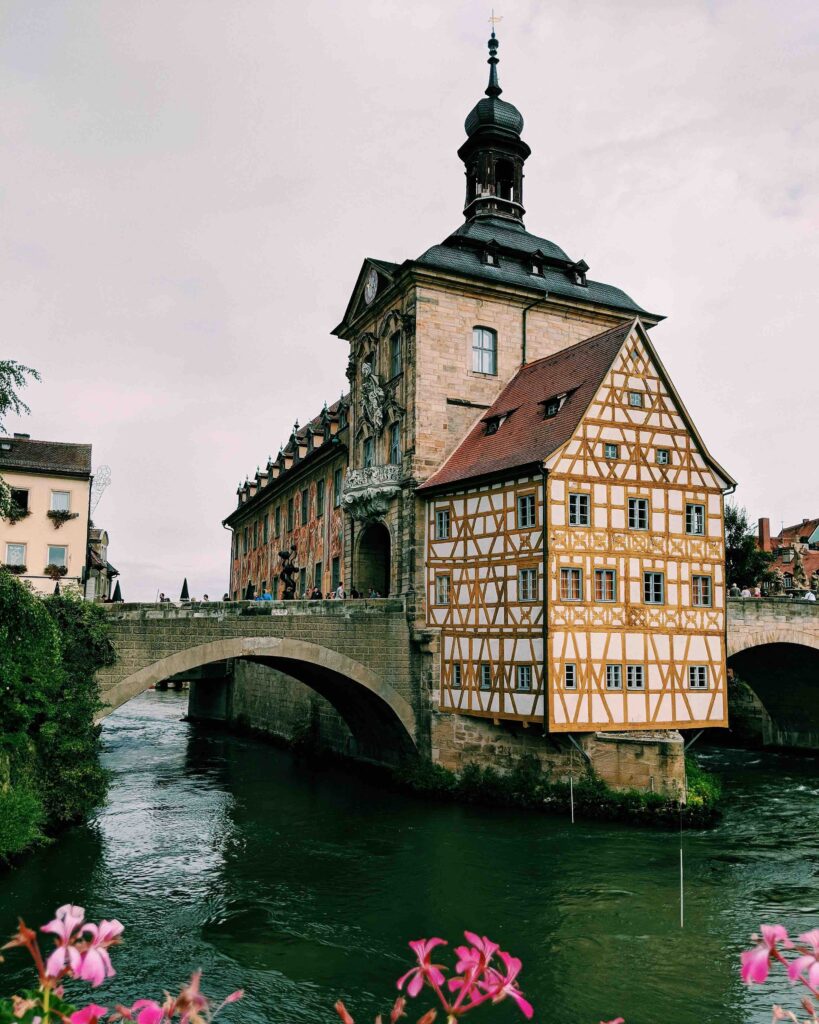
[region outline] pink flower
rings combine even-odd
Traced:
[[[48,957],[46,963],[46,974],[51,977],[58,977],[63,970],[67,967],[76,974],[81,964],[81,955],[72,943],[76,937],[75,933],[84,920],[84,908],[68,904],[57,909],[54,919],[41,927],[41,931],[52,934],[57,938],[57,947]]]
[[[750,985],[754,983],[763,984],[767,978],[769,973],[770,960],[777,947],[777,943],[781,942],[786,946],[791,946],[786,929],[780,925],[761,925],[762,939],[755,935],[751,937],[757,940],[757,945],[741,954],[741,975],[743,982]]]
[[[815,992],[819,989],[819,929],[814,929],[799,936],[798,942],[811,949],[813,953],[806,953],[788,964],[788,976],[793,983],[799,980],[807,981],[808,986]],[[807,978],[802,977],[806,974]]]
[[[456,947],[455,951],[458,958],[456,965],[456,973],[461,974],[473,969],[481,970],[489,963],[499,948],[498,944],[492,942],[486,937],[480,937],[474,933],[465,930],[464,935],[470,945],[469,947],[463,946]]]
[[[76,1011],[70,1015],[69,1020],[72,1024],[95,1024],[107,1011],[108,1008],[94,1004],[90,1004],[81,1010]]]
[[[429,980],[433,986],[440,986],[444,981],[444,976],[438,965],[433,965],[429,961],[432,949],[439,945],[445,945],[446,941],[440,938],[434,938],[427,940],[423,939],[410,942],[409,946],[415,952],[418,962],[418,966],[410,970],[398,980],[397,986],[400,991],[409,978],[407,993],[410,997],[416,997],[423,987],[425,980]]]
[[[123,925],[116,920],[108,921],[103,919],[98,926],[91,923],[85,925],[82,930],[91,935],[91,939],[82,957],[82,963],[78,977],[89,982],[93,987],[97,987],[107,978],[113,977],[116,973],[111,963],[108,948],[119,941],[119,937],[124,929]]]
[[[522,961],[501,950],[498,955],[503,962],[505,969],[505,974],[492,967],[486,971],[486,981],[478,983],[491,996],[494,1004],[508,996],[514,1000],[527,1019],[531,1019],[534,1012],[532,1005],[525,999],[514,981],[522,968]]]
[[[336,1002],[334,1009],[335,1008],[343,1024],[354,1024],[354,1021],[343,1002],[340,1000]]]
[[[131,1019],[135,1018],[138,1024],[158,1024],[164,1018],[164,1009],[154,1000],[142,999],[136,1001],[130,1009]]]
[[[600,1022],[600,1024],[625,1024],[624,1018],[620,1017],[607,1022]]]

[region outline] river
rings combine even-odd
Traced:
[[[114,776],[108,804],[88,826],[77,827],[0,878],[0,933],[11,933],[18,913],[30,923],[43,922],[63,902],[81,903],[91,918],[116,917],[125,923],[127,943],[113,952],[120,975],[95,995],[98,1002],[159,994],[202,966],[206,992],[222,995],[242,985],[248,997],[225,1011],[225,1022],[333,1022],[332,1004],[341,996],[361,1024],[392,1004],[395,980],[410,962],[407,940],[437,934],[454,940],[465,927],[486,934],[523,959],[522,987],[536,1007],[536,1020],[591,1024],[621,1014],[632,1024],[768,1024],[772,999],[794,1000],[787,984],[749,991],[738,981],[738,954],[759,922],[783,921],[794,933],[819,924],[819,778],[815,759],[702,749],[701,760],[723,776],[728,798],[726,818],[716,830],[684,834],[686,928],[679,925],[679,835],[669,832],[433,803],[397,794],[339,768],[316,769],[269,745],[182,722],[187,697],[172,692],[144,694],[109,716],[104,725],[105,762]],[[1,968],[4,991],[23,982],[23,954],[14,950]],[[523,1018],[507,1004],[475,1016],[503,1023]]]

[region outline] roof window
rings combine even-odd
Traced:
[[[552,418],[556,416],[565,403],[569,392],[565,392],[548,399],[541,403],[544,407],[544,419]]]
[[[496,434],[502,425],[507,419],[509,414],[503,414],[503,415],[491,417],[485,420],[485,433],[487,436]]]

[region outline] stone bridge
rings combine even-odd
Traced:
[[[727,630],[728,665],[736,677],[729,685],[729,717],[732,730],[738,735],[767,745],[819,749],[819,601],[810,602],[799,599],[767,598],[763,599],[732,599],[728,601]]]
[[[150,687],[172,677],[194,679],[200,705],[209,703],[211,712],[223,697],[230,668],[237,660],[265,665],[305,684],[328,701],[350,729],[359,756],[390,762],[414,751],[429,753],[429,677],[422,688],[423,662],[431,656],[416,639],[403,599],[313,602],[299,601],[249,604],[167,605],[107,605],[118,662],[98,673],[105,708],[101,718]]]

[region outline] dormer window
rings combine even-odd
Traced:
[[[579,271],[574,271],[574,283],[579,286],[586,286],[586,275]]]
[[[486,425],[485,433],[487,436],[496,434],[508,417],[508,413],[503,415],[491,417],[485,421]]]
[[[530,255],[530,271],[532,275],[543,277],[544,255],[542,251],[538,249]]]
[[[587,287],[587,282],[586,275],[589,268],[584,259],[578,262],[570,265],[568,269],[568,274],[573,283],[578,286]]]
[[[482,261],[485,265],[498,267],[499,263],[497,252],[493,250],[484,250],[482,257]]]
[[[568,396],[568,392],[554,396],[542,403],[544,406],[544,418],[546,419],[555,417],[563,406]]]

